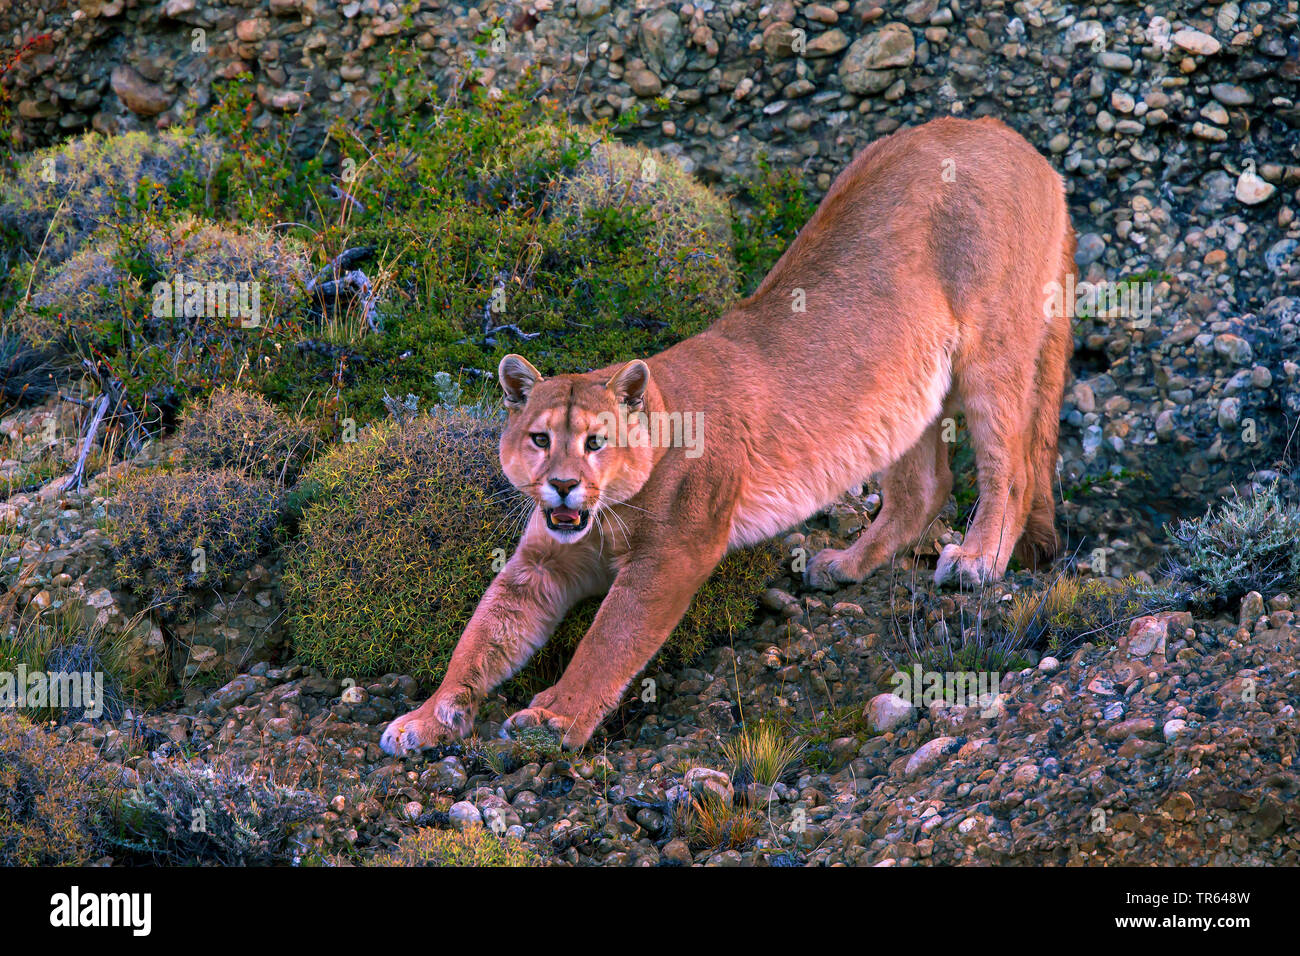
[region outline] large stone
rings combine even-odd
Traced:
[[[112,89],[129,109],[138,115],[146,117],[155,115],[167,109],[171,102],[171,98],[161,87],[149,82],[134,69],[126,65],[120,65],[112,71],[110,82]]]
[[[818,35],[807,43],[806,56],[810,58],[819,58],[833,56],[845,48],[850,43],[844,31],[835,28]]]
[[[479,809],[474,803],[467,801],[458,801],[451,806],[448,812],[449,821],[454,829],[463,831],[475,827],[481,826],[483,822],[483,816]]]
[[[914,720],[916,716],[916,712],[911,703],[894,693],[882,693],[873,697],[866,706],[866,715],[869,729],[877,733],[884,733],[895,729]]]
[[[657,75],[653,71],[642,68],[629,71],[627,75],[627,79],[633,93],[639,97],[650,97],[657,96],[662,90],[662,83]]]
[[[793,47],[796,36],[796,29],[789,23],[782,21],[774,21],[764,29],[762,40],[763,49],[767,56],[773,59],[785,59],[794,55]]]
[[[697,796],[703,796],[712,795],[726,804],[730,804],[734,798],[734,790],[730,777],[724,772],[702,767],[693,767],[687,771],[684,780],[684,784],[691,793]]]
[[[1238,178],[1235,189],[1235,195],[1238,200],[1247,205],[1256,205],[1264,202],[1273,196],[1277,188],[1250,170],[1242,171]]]
[[[645,59],[650,68],[661,78],[672,80],[685,66],[687,55],[683,34],[676,9],[665,7],[656,11],[641,21],[639,32],[639,42]]]
[[[935,738],[927,742],[917,749],[907,761],[903,772],[907,778],[913,778],[933,768],[942,762],[957,742],[956,738],[945,736]]]
[[[865,37],[861,37],[850,46],[840,65],[839,75],[845,89],[851,93],[864,94],[877,92],[886,88],[892,81],[892,75],[883,71],[910,65],[915,59],[915,41],[910,29],[903,23],[889,23]]]

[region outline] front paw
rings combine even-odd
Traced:
[[[826,548],[818,552],[807,565],[804,572],[805,584],[810,588],[826,591],[834,591],[846,584],[859,582],[861,578],[851,566],[847,550]]]
[[[538,705],[535,698],[534,705],[512,714],[504,723],[501,733],[502,737],[511,737],[516,732],[528,727],[545,726],[560,734],[563,748],[570,750],[579,750],[589,741],[599,723],[599,719],[583,715],[573,716]]]
[[[385,730],[380,741],[381,750],[390,755],[401,756],[417,752],[422,749],[456,741],[467,735],[473,726],[473,709],[466,704],[450,698],[435,697],[417,709],[392,721]]]

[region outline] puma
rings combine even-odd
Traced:
[[[1074,240],[1061,178],[1027,141],[999,121],[944,118],[876,140],[839,176],[815,213],[757,290],[706,330],[652,357],[594,371],[544,378],[520,355],[505,356],[498,370],[508,415],[499,450],[507,479],[537,503],[515,553],[486,590],[432,699],[386,727],[381,744],[388,753],[404,752],[470,733],[479,700],[523,666],[576,601],[604,593],[599,611],[560,680],[506,720],[506,731],[540,723],[556,729],[570,749],[583,746],[666,639],[725,552],[765,540],[818,512],[869,476],[880,475],[884,504],[875,520],[846,550],[822,550],[808,563],[807,580],[820,588],[859,580],[920,537],[948,499],[952,481],[942,421],[963,410],[976,459],[980,501],[962,543],[941,550],[934,579],[976,585],[1002,576],[1013,553],[1030,567],[1051,560],[1057,549],[1053,492],[1060,408],[1073,341],[1068,313],[1045,305],[1073,269]],[[672,438],[681,418],[697,414],[705,429],[694,455]]]

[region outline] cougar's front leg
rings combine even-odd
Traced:
[[[600,592],[608,582],[591,546],[585,541],[567,545],[555,544],[540,526],[540,518],[535,514],[516,552],[490,584],[454,651],[442,683],[432,697],[417,709],[391,722],[382,735],[381,746],[387,754],[400,754],[466,736],[471,730],[479,702],[496,686],[516,673],[545,642],[570,608],[581,599]]]
[[[687,609],[692,598],[722,558],[726,542],[717,542],[715,546],[684,555],[680,550],[632,559],[619,571],[590,628],[578,646],[570,664],[557,684],[535,696],[529,707],[510,716],[505,731],[543,723],[561,733],[564,746],[573,750],[583,747],[606,716],[617,707],[627,686],[662,646]]]

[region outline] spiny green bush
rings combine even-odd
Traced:
[[[463,831],[423,828],[402,837],[397,846],[387,853],[368,858],[366,866],[439,867],[536,867],[546,865],[544,859],[528,843],[508,837],[499,837],[484,827],[472,827]]]
[[[1181,519],[1165,528],[1170,542],[1168,569],[1172,578],[1192,588],[1191,598],[1203,604],[1225,605],[1254,590],[1266,595],[1294,587],[1300,580],[1300,508],[1283,500],[1275,484],[1253,495],[1240,496],[1208,508],[1201,518]]]
[[[108,784],[98,758],[88,746],[60,741],[50,732],[5,709],[0,709],[0,866],[87,865],[101,849],[99,829],[104,807],[103,788]]]
[[[315,463],[303,480],[314,490],[300,521],[300,540],[291,554],[284,582],[294,647],[303,660],[336,676],[362,676],[397,671],[431,682],[439,681],[454,647],[504,555],[511,553],[532,506],[502,476],[498,463],[499,423],[451,411],[401,424],[386,422],[368,429],[356,443],[342,445]],[[719,635],[748,625],[763,585],[775,575],[780,559],[775,545],[730,554],[701,589],[665,649],[671,660],[690,659]],[[594,617],[598,599],[576,607],[522,677],[517,689],[538,690],[553,680]]]
[[[421,416],[405,424],[384,421],[364,431],[355,443],[341,444],[310,467],[303,480],[313,491],[300,519],[298,544],[291,552],[283,584],[295,650],[305,660],[333,674],[355,676],[401,670],[430,680],[443,672],[455,642],[493,573],[494,550],[513,547],[509,497],[516,496],[498,466],[499,424],[466,415]]]
[[[294,862],[293,834],[299,825],[317,818],[325,809],[323,800],[312,792],[284,786],[231,762],[206,763],[197,759],[190,763],[178,758],[158,758],[153,761],[153,774],[122,795],[108,838],[115,847],[145,861],[167,865],[213,864],[223,866],[264,866]]]
[[[135,132],[112,136],[91,132],[24,157],[16,166],[14,176],[0,184],[0,222],[16,229],[34,255],[44,241],[42,262],[58,263],[71,254],[88,235],[115,218],[149,183],[161,188],[188,176],[192,180],[205,180],[218,159],[220,150],[213,139],[174,128],[158,134]]]
[[[581,224],[588,229],[598,229],[609,217],[622,214],[643,215],[646,248],[660,251],[660,266],[672,274],[688,263],[708,271],[714,283],[700,303],[720,315],[735,286],[735,270],[730,244],[731,221],[726,200],[689,176],[674,160],[641,146],[629,146],[614,142],[597,142],[573,171],[559,178],[554,213]]]
[[[257,394],[239,389],[222,387],[213,391],[203,404],[191,407],[182,417],[178,431],[186,466],[196,470],[229,468],[251,477],[288,485],[296,480],[315,443],[311,427],[292,419]]]
[[[250,478],[234,470],[167,472],[136,472],[129,475],[115,496],[107,531],[117,580],[156,607],[164,620],[189,620],[195,609],[195,591],[216,588],[272,549],[286,495],[269,480]]]

